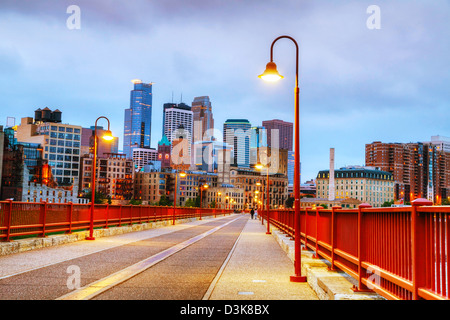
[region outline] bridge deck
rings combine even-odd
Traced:
[[[317,296],[307,283],[289,283],[289,277],[293,272],[293,265],[273,237],[265,234],[265,228],[259,220],[249,220],[247,215],[232,215],[149,230],[96,239],[95,241],[83,241],[0,257],[0,299],[6,300],[13,299],[27,300],[36,299],[96,299],[111,300],[115,299],[180,300],[245,300],[250,299],[267,300],[316,300]]]

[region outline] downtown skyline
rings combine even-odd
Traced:
[[[60,109],[64,114],[63,122],[90,128],[99,115],[110,118],[113,134],[120,138],[120,151],[123,144],[124,110],[128,108],[133,78],[155,83],[153,89],[151,148],[161,139],[163,104],[171,102],[191,104],[196,96],[210,96],[215,127],[219,131],[227,119],[248,119],[252,126],[260,126],[264,120],[278,119],[293,122],[293,49],[289,43],[277,44],[274,59],[285,79],[276,84],[267,84],[257,78],[269,60],[269,46],[274,38],[283,34],[291,35],[300,42],[300,115],[302,182],[314,178],[319,170],[328,168],[329,148],[336,148],[336,167],[364,164],[364,145],[373,141],[394,142],[428,141],[432,135],[450,136],[446,111],[449,105],[448,74],[450,51],[449,23],[445,18],[450,9],[448,2],[442,1],[426,4],[419,2],[379,1],[382,19],[380,30],[371,30],[366,27],[368,1],[345,1],[339,6],[328,1],[314,3],[287,1],[230,2],[222,6],[216,1],[194,1],[189,4],[176,1],[137,2],[127,5],[116,2],[96,1],[92,3],[81,1],[65,2],[40,1],[20,5],[14,1],[3,1],[0,5],[0,66],[2,70],[0,80],[0,125],[6,125],[6,117],[15,117],[17,125],[22,117],[31,116],[36,108]],[[81,29],[68,30],[66,9],[72,3],[81,8]]]

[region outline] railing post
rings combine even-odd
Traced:
[[[332,209],[331,228],[331,263],[330,270],[335,270],[334,259],[335,261],[335,252],[334,254],[335,247],[336,227],[336,216],[335,218],[336,213],[335,210],[343,208],[340,206],[333,206]]]
[[[11,231],[12,213],[12,200],[8,200],[7,202],[6,209],[7,229],[6,241],[9,242],[10,240]]]
[[[313,258],[319,259],[318,252],[318,246],[319,238],[318,233],[319,227],[318,229],[319,221],[319,211],[324,208],[320,206],[316,207],[316,228],[315,245],[315,252],[313,256]]]
[[[42,237],[46,237],[45,232],[46,234],[46,221],[47,207],[47,203],[48,202],[45,201],[41,202],[40,213],[40,221],[43,227],[42,228]]]
[[[119,227],[121,227],[122,215],[122,204],[119,204]]]
[[[142,224],[142,205],[139,205],[139,224]]]
[[[357,246],[358,268],[358,286],[353,286],[353,291],[358,291],[362,292],[365,291],[372,291],[362,284],[362,258],[363,260],[362,253],[363,255],[362,248],[362,209],[367,208],[372,208],[371,204],[363,203],[358,206],[358,212],[357,233]]]
[[[67,208],[68,213],[69,223],[69,227],[68,234],[72,234],[73,215],[73,204],[74,203],[70,202],[68,204],[68,210]]]
[[[106,206],[106,218],[105,225],[105,229],[106,229],[110,228],[108,226],[109,210],[109,203],[107,203]]]
[[[434,203],[426,199],[420,198],[412,201],[411,218],[411,243],[412,265],[413,300],[419,300],[418,289],[422,287],[426,284],[425,264],[426,260],[421,258],[425,252],[425,219],[423,215],[419,215],[418,210],[418,206],[430,206]]]
[[[307,243],[307,235],[308,219],[308,210],[310,210],[313,208],[311,207],[306,207],[305,210],[305,231],[304,238],[305,238],[304,242],[305,250],[308,250]]]

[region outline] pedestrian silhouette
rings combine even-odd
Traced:
[[[252,208],[250,212],[251,216],[251,219],[255,218],[254,217],[254,209]]]

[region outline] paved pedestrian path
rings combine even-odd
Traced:
[[[316,293],[307,283],[296,283],[290,282],[290,276],[294,274],[294,265],[272,235],[267,235],[265,226],[258,219],[249,219],[226,262],[203,299],[216,300],[318,300]]]

